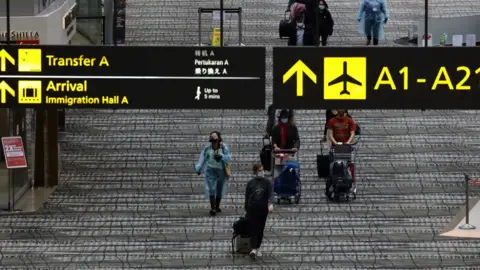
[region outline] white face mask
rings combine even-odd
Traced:
[[[325,8],[325,6],[323,5],[319,5],[319,9],[322,10],[326,9]]]
[[[259,171],[258,173],[257,171],[257,176],[260,177],[264,177],[265,173],[264,175],[264,171]]]
[[[285,124],[288,123],[288,118],[283,118],[282,117],[281,122]]]

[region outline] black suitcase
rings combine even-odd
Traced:
[[[329,176],[330,166],[330,160],[329,155],[325,155],[321,154],[319,155],[317,155],[317,169],[318,177],[321,178],[326,178]]]
[[[268,136],[265,136],[263,140],[263,147],[261,151],[260,152],[260,159],[265,171],[271,171],[272,159],[272,147],[271,142]]]
[[[323,152],[323,145],[321,145],[321,154],[317,155],[317,173],[319,178],[328,178],[330,173],[330,157],[329,153],[325,154]]]
[[[279,26],[279,36],[281,39],[284,38],[288,38],[288,29],[290,21],[288,18],[287,14],[289,14],[288,10],[286,13],[285,11],[285,16],[283,20],[280,21]]]

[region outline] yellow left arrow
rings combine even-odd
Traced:
[[[284,85],[294,74],[298,75],[296,77],[296,95],[299,96],[303,96],[303,74],[305,74],[312,81],[316,84],[317,82],[317,76],[303,61],[299,60],[283,75],[283,81]]]
[[[0,52],[0,70],[1,72],[5,72],[6,70],[6,63],[7,61],[11,63],[13,65],[15,65],[15,60],[6,50],[2,49]]]
[[[7,102],[6,97],[6,93],[8,92],[11,96],[15,97],[16,94],[14,89],[9,86],[5,81],[1,81],[3,82],[0,82],[0,104],[4,104]]]

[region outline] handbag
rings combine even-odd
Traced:
[[[228,163],[224,162],[223,161],[225,175],[226,177],[230,177],[231,176],[231,172],[230,165]]]

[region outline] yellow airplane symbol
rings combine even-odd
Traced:
[[[296,85],[297,83],[296,91],[296,95],[299,96],[303,96],[303,74],[308,75],[306,76],[316,84],[317,82],[317,76],[303,61],[299,60],[283,75],[283,84],[285,84],[294,74],[298,75],[296,77]]]
[[[1,72],[5,72],[6,70],[6,63],[7,61],[11,63],[13,65],[15,65],[15,60],[6,50],[2,49],[0,52],[0,70]]]
[[[15,97],[15,90],[10,87],[5,81],[2,81],[0,84],[0,94],[1,92],[0,100],[0,104],[4,104],[7,102],[6,97],[6,93],[8,92],[11,96]]]

